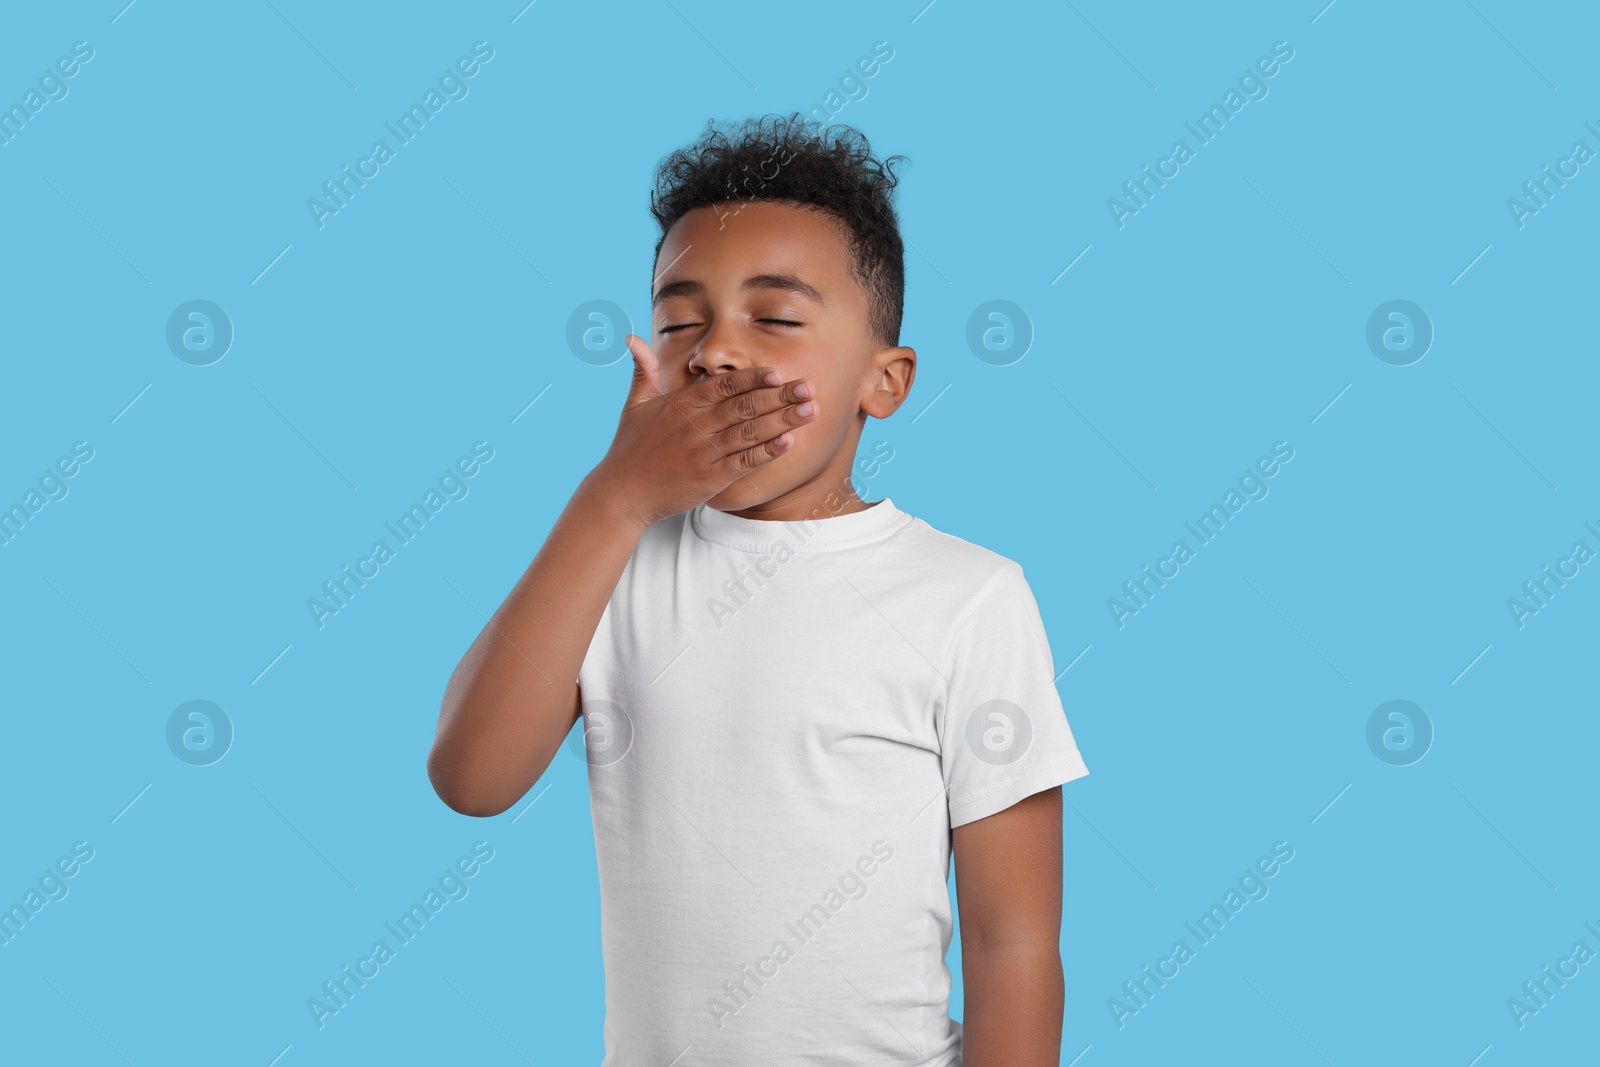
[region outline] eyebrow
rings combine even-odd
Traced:
[[[741,290],[773,290],[791,292],[825,307],[829,304],[818,289],[793,275],[781,273],[763,273],[746,278],[741,286]],[[662,286],[653,297],[652,308],[669,298],[704,293],[705,287],[699,280],[683,279]]]

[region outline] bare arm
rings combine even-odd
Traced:
[[[1060,1060],[1064,986],[1059,947],[1062,889],[1062,801],[1058,786],[1033,795],[999,813],[955,828],[952,833],[966,1009],[963,1024],[963,1062],[966,1067],[1056,1067]]]
[[[436,793],[453,810],[473,816],[494,816],[510,808],[540,778],[581,711],[578,673],[612,593],[643,532],[655,522],[707,500],[749,470],[771,461],[793,445],[790,428],[810,423],[817,415],[798,416],[803,380],[784,383],[775,369],[762,367],[720,372],[669,394],[662,393],[658,360],[643,339],[628,335],[636,371],[610,451],[578,487],[529,567],[463,656],[448,682],[426,768]]]
[[[509,809],[543,773],[581,711],[577,674],[611,594],[645,527],[629,514],[620,497],[592,472],[578,487],[529,567],[462,657],[447,685],[427,772],[437,793],[452,809],[467,815],[491,816]]]

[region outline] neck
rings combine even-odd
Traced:
[[[796,521],[854,513],[866,510],[871,506],[860,499],[853,486],[851,475],[855,458],[855,452],[862,427],[858,424],[823,470],[808,480],[769,500],[751,507],[727,512],[744,518],[779,521]]]

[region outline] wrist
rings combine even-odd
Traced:
[[[627,528],[640,535],[650,524],[636,507],[637,495],[627,484],[602,465],[597,465],[582,481],[574,494],[575,499],[581,498],[584,507],[592,509],[606,518],[608,524]]]

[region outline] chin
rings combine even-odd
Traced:
[[[706,501],[707,506],[716,510],[728,512],[744,510],[761,505],[781,495],[787,488],[771,469],[772,463],[745,473]]]

